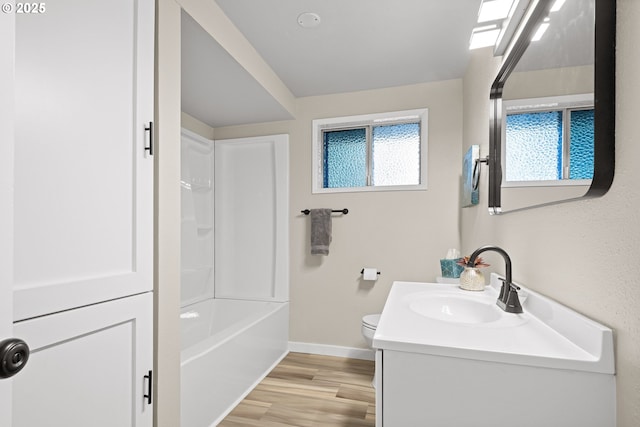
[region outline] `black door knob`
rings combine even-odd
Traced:
[[[0,378],[8,378],[18,373],[26,364],[29,358],[29,347],[23,340],[15,338],[7,339],[0,342]]]

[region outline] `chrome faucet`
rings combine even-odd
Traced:
[[[521,288],[513,283],[512,282],[512,267],[510,258],[506,251],[499,247],[495,246],[484,246],[475,250],[471,255],[467,264],[468,267],[474,267],[476,258],[482,253],[486,251],[493,251],[499,253],[504,258],[506,266],[506,275],[505,279],[500,279],[503,283],[496,303],[503,311],[511,313],[522,313],[523,311],[517,292]]]

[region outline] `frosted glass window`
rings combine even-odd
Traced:
[[[378,186],[401,185],[415,185],[420,183],[420,123],[407,123],[397,125],[379,126],[373,127],[373,185]]]
[[[353,129],[325,132],[323,140],[323,159],[324,167],[323,188],[358,187],[365,186],[367,181],[367,147],[366,128]]]
[[[508,115],[506,123],[506,145],[505,152],[507,165],[506,170],[506,181],[537,181],[562,179],[562,142],[563,128],[561,110],[552,112],[537,112]]]
[[[594,109],[584,110],[571,111],[570,138],[570,156],[569,179],[592,179],[594,167]]]
[[[566,108],[556,111],[539,111],[508,114],[506,118],[505,169],[505,177],[507,182],[522,181],[550,181],[591,179],[593,175],[594,155],[594,109],[574,109]]]
[[[313,120],[313,193],[389,190],[426,190],[426,169],[427,109],[396,112]]]

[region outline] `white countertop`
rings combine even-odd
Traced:
[[[611,330],[556,302],[523,287],[520,292],[524,314],[505,313],[495,304],[500,283],[497,275],[492,274],[491,285],[481,292],[465,291],[453,284],[409,282],[394,282],[377,327],[373,342],[374,347],[381,349],[533,366],[614,374],[613,339]],[[412,302],[427,295],[448,295],[475,300],[495,309],[496,321],[481,323],[453,323],[420,315],[409,307]]]

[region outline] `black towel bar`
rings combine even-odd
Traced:
[[[332,212],[337,213],[348,214],[349,210],[346,208],[342,209],[336,210],[332,210]],[[304,215],[308,215],[310,214],[310,210],[308,209],[306,209],[301,211]]]

